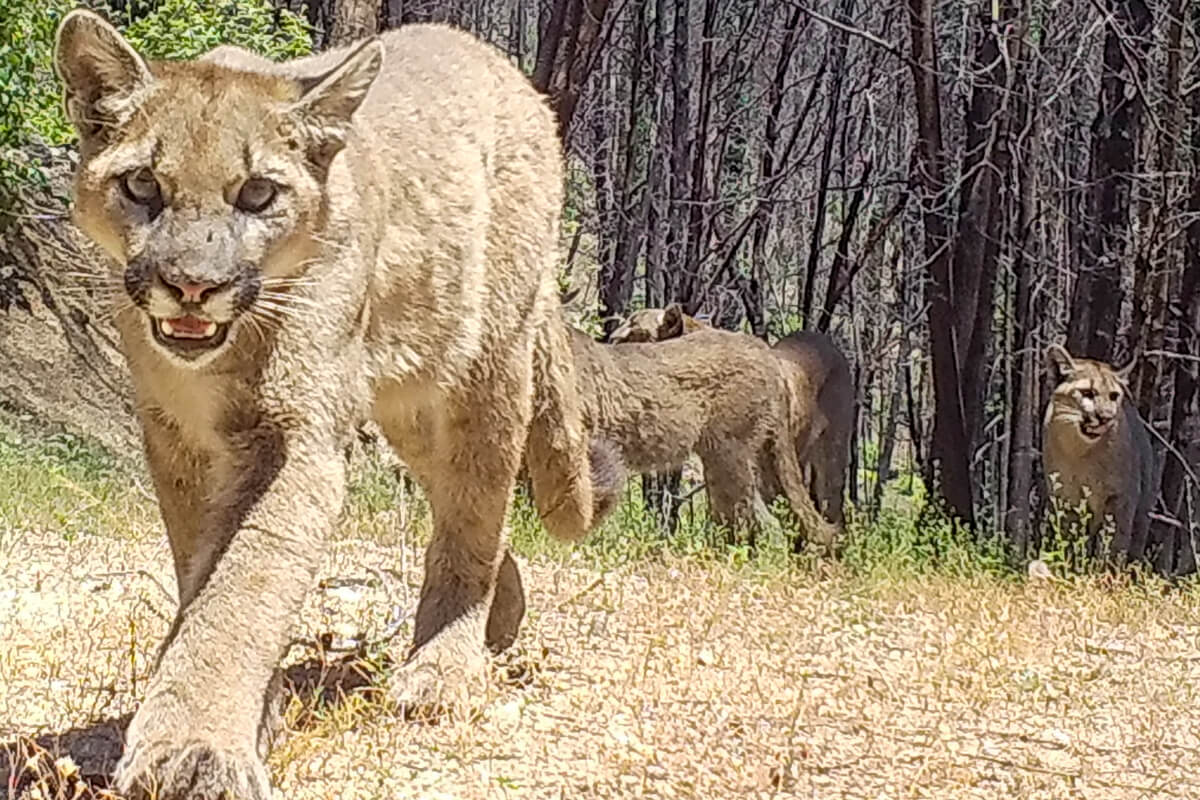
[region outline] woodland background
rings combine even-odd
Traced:
[[[852,359],[859,398],[849,495],[867,520],[899,493],[923,514],[950,515],[957,537],[1002,545],[1017,564],[1049,547],[1039,453],[1041,417],[1049,391],[1042,353],[1051,342],[1065,342],[1073,353],[1124,364],[1136,357],[1131,389],[1161,456],[1161,497],[1152,531],[1158,570],[1176,575],[1194,572],[1200,299],[1200,6],[1186,0],[883,0],[416,0],[292,2],[112,2],[101,8],[151,57],[189,57],[227,39],[281,58],[401,24],[433,20],[461,26],[504,49],[551,99],[570,162],[563,284],[579,288],[593,331],[634,308],[676,301],[719,324],[771,339],[802,326],[831,332]],[[71,4],[0,0],[0,397],[5,403],[93,433],[113,446],[135,448],[126,387],[103,312],[77,274],[95,272],[94,257],[66,221],[64,196],[72,155],[48,58],[54,26]]]

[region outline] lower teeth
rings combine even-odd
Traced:
[[[212,338],[217,333],[218,327],[215,322],[208,322],[202,332],[186,332],[176,331],[175,327],[167,320],[159,320],[159,326],[160,332],[165,336],[170,338],[191,339],[205,339]]]

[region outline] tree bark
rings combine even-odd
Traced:
[[[604,44],[602,36],[611,0],[554,0],[548,22],[539,42],[533,79],[534,86],[549,95],[551,104],[557,116],[560,138],[565,142],[569,140],[575,109],[584,87]]]
[[[379,13],[380,9],[378,0],[337,0],[334,5],[328,43],[329,47],[336,47],[354,42],[378,33]]]
[[[1164,510],[1182,523],[1181,529],[1156,524],[1152,528],[1153,538],[1159,540],[1163,549],[1158,568],[1167,574],[1185,575],[1196,571],[1195,534],[1197,526],[1194,504],[1200,496],[1194,483],[1194,444],[1200,434],[1200,409],[1197,404],[1200,381],[1200,334],[1200,123],[1200,92],[1191,91],[1188,111],[1192,121],[1189,142],[1187,210],[1190,220],[1185,232],[1183,266],[1176,305],[1178,334],[1176,348],[1179,357],[1174,362],[1173,396],[1170,413],[1170,440],[1177,445],[1175,452],[1166,452],[1162,472],[1161,487]],[[1193,4],[1188,15],[1188,22],[1193,37],[1200,36],[1200,4]],[[1175,40],[1174,31],[1169,38]]]
[[[933,0],[909,0],[909,20],[911,52],[910,66],[915,87],[914,98],[918,123],[914,181],[918,186],[924,235],[924,251],[929,281],[927,289],[927,319],[929,328],[935,407],[930,457],[926,467],[927,479],[950,513],[969,527],[974,528],[973,485],[970,469],[970,451],[960,387],[960,371],[955,339],[956,323],[951,294],[950,234],[946,219],[948,204],[933,10]]]
[[[1074,354],[1111,362],[1114,356],[1117,325],[1124,299],[1121,284],[1121,266],[1130,252],[1131,199],[1134,177],[1141,164],[1138,155],[1144,109],[1140,86],[1145,86],[1145,63],[1152,23],[1151,13],[1144,0],[1108,0],[1098,111],[1092,123],[1091,158],[1091,189],[1088,206],[1089,228],[1084,240],[1082,267],[1073,296],[1068,348]]]
[[[814,326],[813,309],[817,277],[825,229],[833,144],[839,129],[839,118],[841,110],[846,56],[849,35],[848,28],[830,32],[832,52],[830,58],[832,66],[828,74],[829,88],[829,105],[819,169],[814,222],[811,235],[803,289],[798,310],[806,328],[817,327],[822,330],[819,323]],[[840,19],[848,24],[854,9],[854,0],[843,0],[839,13]]]
[[[977,40],[974,59],[974,87],[965,122],[966,146],[963,157],[959,216],[953,256],[952,303],[955,320],[955,347],[961,370],[960,382],[967,441],[972,453],[979,440],[983,424],[982,401],[988,387],[984,372],[993,340],[994,290],[998,270],[1004,210],[1002,187],[1009,183],[1008,104],[1001,99],[1007,96],[1008,71],[1000,37],[1008,19],[992,19],[992,3],[985,0],[977,8]],[[1011,16],[1012,4],[1006,4],[1004,14]]]

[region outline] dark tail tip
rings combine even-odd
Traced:
[[[593,529],[619,504],[626,479],[626,468],[619,452],[615,446],[603,439],[593,439],[589,446],[589,459],[593,496]]]

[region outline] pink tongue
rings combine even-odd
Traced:
[[[207,330],[209,322],[191,315],[168,320],[172,328],[178,332],[188,334],[203,335]]]

